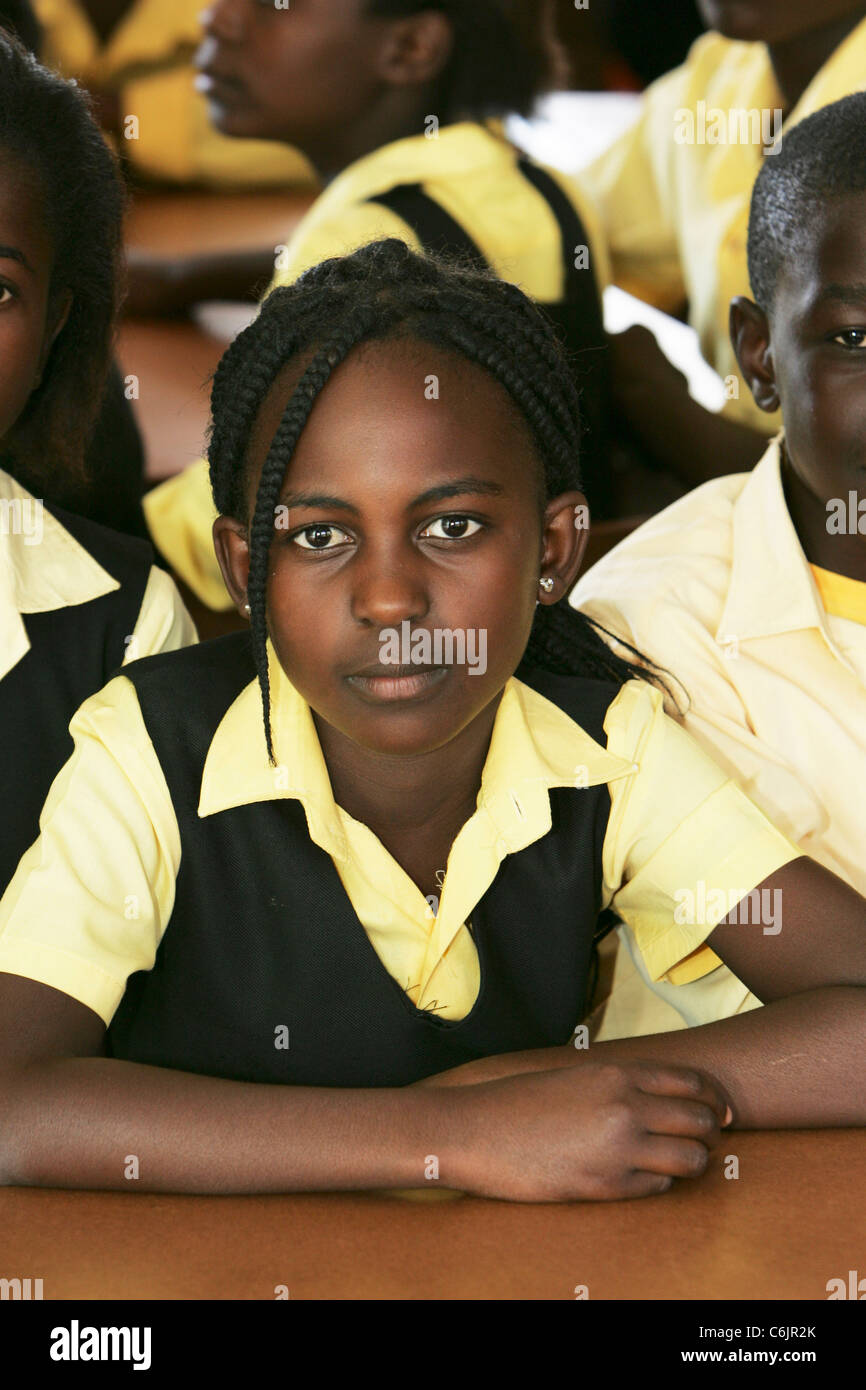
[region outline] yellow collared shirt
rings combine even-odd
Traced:
[[[124,140],[125,152],[138,170],[155,179],[233,188],[298,185],[315,186],[315,175],[304,155],[278,142],[229,139],[212,127],[205,98],[195,90],[191,57],[203,38],[200,20],[203,0],[136,0],[103,44],[79,0],[34,0],[34,7],[43,30],[41,60],[67,77],[74,77],[87,87],[120,92],[124,116],[136,117],[135,135]]]
[[[774,439],[753,472],[711,480],[651,519],[588,571],[571,595],[573,604],[679,678],[673,689],[681,722],[775,824],[806,853],[866,895],[863,810],[866,779],[866,585],[809,566],[786,507],[780,469],[780,442]],[[619,1028],[640,1014],[639,1033],[667,1026],[667,1004],[676,1007],[690,1023],[710,1021],[756,1002],[725,967],[688,990],[671,990],[654,982],[657,998],[635,982],[624,955],[604,1027]],[[621,984],[624,1002],[620,1010],[616,997]]]
[[[419,251],[419,243],[411,228],[391,210],[366,200],[404,183],[418,183],[456,219],[474,241],[498,276],[518,284],[529,296],[541,302],[555,302],[562,294],[563,265],[560,229],[547,202],[517,170],[518,154],[506,139],[499,122],[464,122],[441,128],[434,139],[421,135],[393,142],[356,161],[333,180],[298,225],[269,289],[291,283],[304,271],[326,259],[348,253],[371,241],[394,236]],[[214,554],[211,529],[216,514],[210,490],[206,460],[200,460],[146,494],[143,503],[148,525],[159,549],[200,599],[216,610],[231,607]],[[593,269],[601,288],[609,278],[593,209],[571,180],[550,170],[580,212],[589,237]]]
[[[0,679],[7,675],[31,648],[22,615],[52,611],[85,603],[119,589],[119,584],[33,495],[0,469]],[[151,569],[135,628],[126,647],[124,662],[196,643],[198,635],[172,579],[155,564]]]
[[[638,121],[578,178],[597,206],[616,283],[670,312],[688,300],[690,324],[697,330],[704,356],[723,378],[736,378],[739,395],[726,401],[726,413],[755,429],[773,435],[780,426],[780,417],[759,411],[739,371],[728,336],[729,302],[734,295],[750,295],[746,250],[749,205],[752,189],[764,158],[763,131],[774,133],[782,101],[766,45],[729,40],[712,32],[695,41],[684,64],[655,82],[645,93]],[[864,19],[827,59],[783,123],[785,131],[811,113],[866,86],[866,23]],[[738,113],[768,113],[760,141],[727,138],[752,131]],[[713,112],[723,112],[724,122],[714,122]],[[737,114],[736,128],[729,119],[729,112]]]
[[[611,809],[602,855],[603,897],[632,927],[654,969],[663,973],[701,948],[723,913],[686,927],[674,920],[678,890],[701,880],[714,887],[753,887],[799,854],[699,747],[664,713],[659,693],[641,681],[630,681],[614,699],[605,718],[606,749],[595,742],[566,713],[513,677],[507,684],[499,704],[475,810],[451,845],[437,914],[374,833],[335,804],[312,714],[271,656],[273,727],[278,769],[267,763],[257,682],[244,689],[222,719],[208,752],[200,791],[199,816],[206,817],[230,806],[285,796],[301,800],[311,838],[331,855],[353,906],[383,964],[416,1003],[451,1019],[465,1018],[479,993],[479,958],[466,923],[504,858],[547,834],[551,828],[550,787],[609,784]],[[152,967],[161,938],[170,921],[182,845],[166,782],[145,729],[134,687],[121,675],[81,707],[72,724],[76,751],[55,781],[43,812],[40,838],[23,859],[0,905],[0,969],[41,981],[80,1000],[109,1023],[122,997],[129,974]]]

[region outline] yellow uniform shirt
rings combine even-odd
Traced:
[[[52,611],[92,601],[121,587],[39,501],[5,472],[0,470],[0,679],[7,675],[31,648],[22,615]],[[124,662],[189,645],[197,641],[196,630],[173,581],[161,568],[152,565],[135,627],[126,646]]]
[[[310,837],[331,856],[355,910],[385,967],[416,1004],[451,1019],[465,1018],[479,993],[479,957],[465,922],[493,880],[502,859],[541,838],[552,828],[549,787],[608,783],[612,804],[603,849],[603,900],[629,922],[653,972],[671,972],[704,941],[724,912],[699,925],[681,926],[674,919],[676,893],[701,879],[716,887],[750,889],[799,853],[663,710],[659,693],[639,680],[626,684],[605,716],[606,749],[560,709],[513,677],[507,684],[498,708],[475,811],[459,832],[449,854],[437,913],[375,835],[336,804],[310,709],[284,675],[271,652],[273,730],[279,775],[266,759],[259,686],[252,681],[231,705],[213,737],[203,772],[198,813],[203,818],[230,807],[286,796],[302,801]],[[182,845],[166,782],[145,729],[134,687],[121,675],[83,705],[72,722],[76,749],[51,789],[41,820],[41,836],[24,857],[0,905],[0,970],[39,980],[80,1000],[110,1023],[132,972],[151,968],[171,914]]]
[[[779,441],[773,441],[754,471],[709,481],[652,518],[588,571],[575,588],[571,602],[678,678],[670,683],[682,723],[779,828],[806,853],[866,895],[866,832],[864,828],[864,787],[866,783],[866,585],[809,567],[786,506],[780,471]],[[635,979],[628,956],[620,950],[612,999],[604,1027],[622,1029],[639,1015],[638,1033],[668,1027],[670,1004],[690,1023],[706,1022],[755,1003],[744,987],[724,966],[684,991],[655,984],[653,995]]]
[[[771,142],[775,127],[774,111],[782,111],[782,99],[765,44],[732,41],[712,32],[695,41],[684,64],[655,82],[645,93],[638,122],[578,178],[600,213],[616,283],[670,312],[688,300],[690,324],[696,329],[705,359],[725,378],[736,378],[738,397],[727,400],[725,409],[731,417],[771,435],[779,429],[780,417],[759,412],[738,368],[728,336],[728,310],[733,295],[750,295],[746,250],[749,206],[752,189],[764,157],[764,140],[752,141],[752,112],[769,114],[764,118]],[[866,86],[866,19],[854,29],[820,69],[784,122],[784,131],[814,111]],[[721,112],[725,120],[716,122],[713,113]]]
[[[120,93],[123,115],[137,117],[137,138],[124,139],[124,152],[142,173],[156,179],[236,188],[294,184],[315,185],[315,176],[306,158],[298,151],[276,142],[229,139],[211,125],[205,98],[194,89],[191,59],[203,36],[199,19],[203,0],[137,0],[103,45],[83,7],[74,0],[34,0],[34,7],[43,30],[42,62],[69,77],[74,77],[86,86]]]
[[[546,201],[517,170],[518,153],[505,138],[500,125],[465,122],[442,128],[434,140],[422,135],[393,142],[356,161],[330,183],[299,224],[281,257],[271,288],[293,282],[302,272],[328,258],[345,254],[379,238],[398,237],[416,250],[420,248],[413,230],[396,214],[366,200],[407,182],[417,183],[449,212],[473,239],[497,275],[518,285],[531,297],[542,302],[557,302],[563,290],[563,265],[560,229]],[[145,516],[157,546],[197,596],[215,610],[230,607],[213,550],[211,529],[215,514],[204,459],[149,492],[144,499]],[[608,281],[607,265],[596,247],[594,214],[565,175],[554,175],[581,212],[591,244],[592,266],[600,287]]]

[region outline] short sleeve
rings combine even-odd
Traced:
[[[127,647],[123,664],[161,652],[174,650],[197,643],[198,638],[196,628],[173,581],[165,571],[154,564],[151,569],[135,628]]]
[[[616,910],[637,944],[650,978],[677,984],[693,981],[719,965],[719,958],[704,943],[717,925],[746,894],[803,852],[780,832],[699,745],[664,711],[661,693],[646,682],[629,681],[609,708],[605,723],[610,753],[631,760],[637,771],[610,784],[611,810],[603,850],[604,904]]]
[[[110,1023],[132,972],[152,968],[161,937],[171,915],[181,852],[179,830],[165,779],[146,730],[133,684],[120,675],[81,706],[69,724],[75,750],[53,782],[40,818],[40,835],[23,857],[0,903],[0,971],[28,977],[68,994]]]

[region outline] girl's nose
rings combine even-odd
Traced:
[[[362,572],[356,574],[352,598],[352,613],[356,621],[379,627],[393,627],[405,620],[416,621],[425,617],[429,610],[429,596],[410,564],[386,564],[374,562],[371,556],[371,563],[367,564]]]
[[[199,14],[199,21],[205,34],[229,42],[239,42],[244,38],[248,0],[212,0],[211,4]]]

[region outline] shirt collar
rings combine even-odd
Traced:
[[[119,588],[118,582],[101,567],[86,550],[43,505],[5,471],[0,470],[0,678],[6,675],[28,651],[30,644],[21,615],[51,611],[88,602]]]
[[[732,563],[727,597],[715,638],[720,645],[817,627],[837,659],[844,661],[831,636],[815,580],[799,540],[786,503],[781,476],[781,446],[783,435],[776,436],[749,476],[733,508]]]
[[[341,809],[335,805],[327,769],[310,709],[284,673],[268,643],[274,751],[279,766],[269,765],[265,744],[261,698],[257,680],[250,683],[235,699],[216,730],[205,761],[198,811],[200,818],[243,805],[285,798],[301,800],[312,840],[340,860],[348,854]],[[548,790],[553,787],[585,787],[608,782],[633,773],[634,765],[608,752],[560,708],[512,676],[507,683],[497,710],[478,800],[512,851],[539,837],[539,822],[551,828]]]

